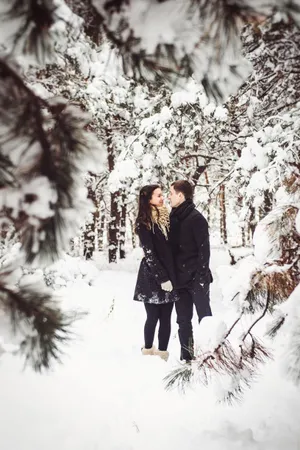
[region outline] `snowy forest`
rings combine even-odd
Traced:
[[[300,1],[293,0],[0,0],[0,304],[1,450],[83,449],[132,450],[154,448],[225,450],[299,450],[300,436],[296,418],[300,409]],[[187,179],[195,188],[195,204],[209,223],[213,279],[211,298],[213,314],[195,327],[196,357],[192,365],[179,364],[175,316],[173,320],[169,362],[140,357],[143,323],[142,308],[131,300],[142,252],[135,230],[139,191],[143,185],[159,183],[166,198],[173,181]]]

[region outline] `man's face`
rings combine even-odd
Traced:
[[[172,208],[176,208],[177,207],[184,201],[184,197],[182,193],[180,192],[176,192],[173,186],[171,186],[169,196],[169,200]]]

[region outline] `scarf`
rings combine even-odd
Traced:
[[[160,207],[153,207],[152,205],[151,210],[151,214],[152,226],[152,230],[155,223],[159,228],[165,237],[167,240],[168,238],[168,234],[170,227],[170,220],[169,213],[168,209],[164,206]]]
[[[195,206],[192,200],[191,199],[187,199],[189,200],[186,200],[177,207],[172,209],[171,214],[171,219],[172,219],[176,218],[176,220],[181,221],[185,219],[195,208]]]

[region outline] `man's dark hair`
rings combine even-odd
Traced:
[[[194,187],[186,180],[180,180],[176,181],[171,185],[177,193],[181,192],[184,196],[186,201],[187,200],[189,199],[191,200],[193,199],[194,191]]]

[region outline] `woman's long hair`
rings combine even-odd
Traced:
[[[135,224],[136,233],[140,225],[145,225],[149,229],[151,229],[152,218],[151,217],[151,208],[150,201],[152,197],[154,191],[161,186],[154,184],[152,185],[146,185],[140,190],[139,197],[138,213]]]

